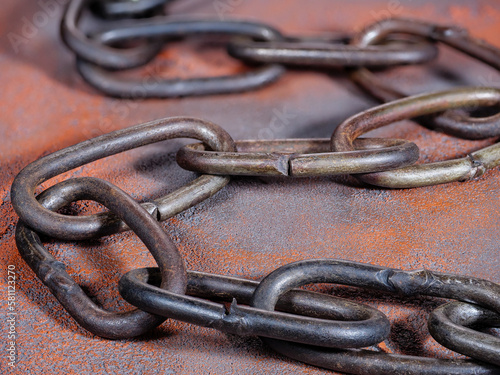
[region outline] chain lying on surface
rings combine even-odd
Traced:
[[[392,33],[405,34],[425,38],[445,44],[495,68],[500,70],[500,50],[484,41],[471,37],[466,30],[459,28],[443,27],[405,19],[391,19],[368,27],[351,41],[352,45],[360,47],[378,43]],[[423,119],[428,126],[455,136],[470,139],[481,139],[498,135],[500,128],[500,114],[484,118],[475,118],[463,111],[447,111],[440,116]],[[378,79],[367,68],[361,68],[351,73],[351,78],[362,87],[377,98],[385,102],[395,100],[406,96]]]
[[[20,218],[16,233],[16,242],[22,257],[81,326],[102,337],[120,339],[141,335],[170,318],[239,335],[257,335],[278,352],[300,361],[334,370],[357,374],[498,374],[500,370],[500,338],[477,331],[473,327],[500,327],[500,285],[480,279],[423,271],[410,272],[352,262],[324,259],[297,262],[279,268],[259,282],[203,273],[186,272],[181,255],[158,223],[209,197],[228,183],[228,175],[236,171],[246,174],[277,173],[280,159],[285,159],[290,172],[314,170],[316,174],[361,173],[364,181],[421,181],[418,186],[453,180],[477,175],[477,171],[499,164],[500,154],[497,144],[456,162],[445,162],[421,166],[410,166],[418,157],[418,148],[411,142],[387,139],[355,139],[365,132],[401,119],[472,105],[497,105],[500,101],[500,90],[488,88],[469,88],[407,98],[368,110],[347,120],[337,128],[331,140],[284,140],[264,143],[234,142],[227,132],[214,124],[192,118],[175,118],[155,121],[101,136],[48,155],[29,165],[19,173],[13,184],[11,193],[12,203]],[[200,166],[205,155],[216,155],[203,169],[210,173],[222,173],[226,176],[206,175],[167,197],[140,205],[113,184],[94,178],[77,178],[60,182],[35,197],[35,188],[44,181],[89,162],[137,147],[177,137],[198,138],[209,151],[195,151],[201,147],[193,145],[181,149],[178,155],[181,165],[189,165],[191,154],[204,156],[193,164]],[[55,259],[43,246],[37,233],[68,240],[93,238],[131,228],[143,241],[157,262],[159,269],[138,269],[121,277],[119,288],[121,295],[139,309],[124,313],[109,312],[96,305],[67,273],[63,264]],[[386,316],[373,308],[331,296],[293,289],[312,283],[335,283],[373,289],[406,296],[426,295],[458,300],[439,307],[429,316],[429,331],[440,344],[475,360],[449,360],[413,357],[359,349],[379,344],[389,336],[390,324]],[[109,213],[80,217],[67,216],[54,212],[76,200],[95,200],[110,209]],[[269,152],[236,153],[241,144],[248,152],[267,147]],[[307,155],[289,154],[298,147],[309,151]],[[233,302],[228,311],[221,301]],[[314,166],[318,162],[328,168]]]
[[[496,144],[470,154],[465,158],[448,161],[408,166],[403,168],[395,169],[393,165],[399,163],[401,167],[409,163],[413,164],[414,149],[398,140],[359,139],[355,142],[359,136],[371,130],[402,120],[466,106],[490,106],[500,104],[500,90],[489,88],[470,88],[432,94],[426,94],[407,98],[380,106],[351,117],[336,129],[329,143],[324,140],[294,140],[263,142],[240,142],[236,144],[241,152],[204,151],[202,145],[185,146],[178,152],[177,159],[180,165],[187,169],[204,173],[228,175],[269,175],[312,176],[343,174],[363,174],[358,176],[362,181],[378,186],[394,188],[411,188],[473,179],[479,177],[487,170],[500,165],[500,145]],[[273,151],[275,146],[288,148],[285,152]],[[317,154],[301,154],[302,150],[321,152]],[[375,151],[359,150],[362,146],[371,148],[376,147]],[[378,169],[384,169],[384,172],[375,173]]]
[[[390,35],[375,46],[359,47],[345,44],[345,38],[289,38],[271,26],[258,22],[227,21],[161,16],[161,9],[153,12],[154,17],[122,20],[120,24],[107,30],[89,35],[85,34],[78,26],[82,14],[91,2],[87,0],[74,0],[69,4],[61,26],[63,41],[76,53],[78,70],[87,82],[108,95],[127,98],[170,97],[231,93],[255,89],[278,79],[285,71],[283,64],[288,64],[315,67],[353,67],[368,66],[387,67],[396,65],[425,63],[437,57],[437,48],[429,42],[401,40]],[[273,62],[262,61],[265,65],[250,72],[230,76],[183,79],[136,79],[120,77],[114,71],[130,69],[147,64],[160,52],[163,46],[173,39],[192,36],[203,37],[208,34],[225,35],[234,38],[228,44],[228,52],[235,57],[257,61],[249,51],[253,49],[247,44],[257,41],[273,51],[283,50]],[[121,44],[140,41],[139,45],[127,48],[113,48]]]
[[[397,100],[350,117],[338,127],[330,139],[292,139],[272,141],[234,141],[224,129],[206,121],[189,118],[173,118],[154,121],[91,139],[41,158],[23,169],[12,183],[11,200],[19,219],[15,241],[23,258],[77,322],[88,331],[105,338],[118,339],[140,336],[170,318],[234,334],[260,336],[271,348],[288,357],[317,366],[353,374],[500,374],[500,339],[478,329],[500,327],[500,285],[480,279],[421,270],[407,271],[332,259],[319,259],[296,262],[276,269],[259,282],[218,275],[187,271],[180,253],[159,223],[212,196],[229,183],[230,175],[307,177],[351,174],[369,184],[393,188],[407,188],[474,179],[500,164],[500,145],[496,144],[457,160],[415,165],[420,151],[413,142],[395,139],[358,138],[366,132],[405,119],[422,118],[426,125],[466,138],[479,139],[500,135],[497,116],[477,120],[467,114],[466,109],[500,106],[500,88],[467,88],[398,99],[405,96],[378,83],[372,90],[384,101]],[[350,67],[353,80],[367,87],[377,80],[365,67],[423,63],[437,57],[436,41],[443,42],[498,68],[499,50],[456,30],[408,20],[390,20],[371,26],[345,44],[343,40],[293,40],[264,24],[236,21],[177,20],[163,16],[163,6],[169,0],[107,1],[73,0],[69,5],[62,24],[63,39],[78,55],[78,67],[85,79],[108,94],[122,97],[177,96],[224,93],[253,89],[276,79],[285,72],[284,64],[296,65]],[[120,295],[137,309],[117,314],[98,307],[42,244],[39,234],[64,240],[82,240],[96,238],[129,229],[134,231],[152,254],[159,268],[131,270],[119,280]],[[96,160],[145,145],[175,138],[193,138],[203,142],[182,147],[176,155],[180,166],[204,174],[174,193],[141,205],[111,183],[93,177],[75,178],[59,182],[35,197],[35,188],[49,179]],[[296,289],[312,283],[331,283],[352,286],[409,297],[421,295],[452,299],[430,313],[428,321],[429,332],[440,344],[471,359],[438,359],[386,354],[375,347],[389,337],[390,323],[385,314],[371,307],[333,296]],[[159,53],[167,39],[207,33],[215,33],[241,37],[230,41],[227,48],[232,56],[267,65],[251,73],[210,79],[168,80],[154,86],[140,86],[146,91],[137,92],[138,82],[119,80],[113,71],[145,65]],[[122,18],[114,27],[89,37],[79,29],[79,19],[88,6],[105,18]],[[60,214],[56,211],[77,200],[94,200],[109,208],[109,212],[79,217]],[[123,42],[136,44],[124,48]]]
[[[332,34],[328,37],[288,37],[272,26],[256,22],[228,21],[197,19],[178,16],[165,16],[164,4],[171,4],[172,0],[110,1],[82,0],[72,0],[65,13],[61,26],[63,41],[76,53],[78,69],[86,81],[104,93],[112,96],[128,98],[169,97],[231,93],[255,89],[278,79],[285,71],[286,65],[314,68],[322,67],[355,69],[349,76],[367,91],[385,102],[406,96],[386,85],[366,69],[371,66],[380,68],[408,64],[421,64],[436,59],[438,52],[435,42],[444,43],[496,68],[500,68],[500,51],[494,46],[473,37],[466,30],[407,19],[389,19],[368,26],[362,32],[348,37]],[[115,70],[125,70],[145,65],[161,52],[162,48],[173,39],[192,37],[202,38],[208,34],[226,35],[231,38],[227,44],[227,50],[230,55],[243,61],[265,65],[250,72],[230,76],[183,79],[164,79],[149,77],[138,79],[123,77],[116,74]],[[451,134],[469,139],[478,139],[496,136],[500,129],[500,114],[484,118],[471,117],[465,110],[453,111],[441,116],[421,119],[429,126]],[[85,10],[89,7],[97,11],[101,18],[119,18],[119,23],[104,22],[100,32],[86,33],[79,27],[80,19]]]

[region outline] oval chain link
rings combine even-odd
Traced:
[[[382,21],[368,27],[354,38],[351,43],[353,46],[362,47],[377,43],[394,33],[421,37],[445,44],[489,65],[500,71],[500,49],[482,40],[473,37],[464,29],[453,27],[446,27],[409,19],[395,19]],[[476,118],[463,111],[455,110],[436,116],[422,118],[422,122],[431,127],[458,137],[469,139],[481,139],[498,136],[500,132],[500,113],[495,115],[483,118]],[[366,68],[359,68],[350,74],[353,80],[367,91],[384,102],[396,100],[407,96],[377,77]]]

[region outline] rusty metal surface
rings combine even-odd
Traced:
[[[0,369],[18,373],[137,373],[208,374],[329,373],[274,354],[257,339],[244,339],[169,320],[152,334],[135,340],[110,341],[94,337],[76,324],[20,258],[14,244],[15,215],[10,204],[10,183],[22,167],[41,156],[99,134],[158,118],[183,115],[201,117],[223,126],[235,139],[303,138],[328,137],[345,118],[377,103],[338,72],[291,71],[270,87],[248,93],[184,99],[133,101],[106,98],[85,84],[77,74],[72,54],[61,44],[58,34],[61,9],[43,8],[39,2],[6,0],[0,18],[0,62],[2,85],[0,108],[1,163],[0,186],[0,251],[2,293],[0,342],[4,350],[7,343],[6,265],[16,265],[16,308],[19,357],[14,371],[8,370],[6,356],[2,350]],[[214,197],[162,224],[185,257],[188,269],[257,279],[288,262],[311,258],[340,258],[404,269],[425,268],[445,272],[465,274],[500,282],[500,262],[498,257],[500,214],[500,171],[497,167],[478,180],[410,190],[369,189],[352,179],[343,177],[296,179],[238,177]],[[454,24],[469,28],[473,35],[500,47],[500,4],[490,1],[340,1],[326,0],[302,1],[259,1],[187,1],[174,5],[171,12],[260,19],[292,35],[358,31],[365,25],[387,15],[414,17],[443,24]],[[153,259],[135,235],[124,233],[95,241],[68,244],[48,241],[49,251],[69,265],[68,272],[107,309],[129,308],[115,289],[120,276],[131,269],[155,265]],[[44,183],[43,189],[69,176],[93,176],[107,179],[139,199],[160,197],[194,179],[196,175],[175,165],[175,152],[184,141],[167,141],[96,162]],[[384,351],[447,358],[450,354],[427,335],[426,317],[438,303],[424,296],[398,303],[391,299],[350,289],[322,286],[324,290],[366,302],[388,314],[394,327],[390,338],[382,347]],[[438,60],[424,67],[399,68],[379,74],[408,94],[465,85],[500,85],[500,77],[496,71],[445,47]],[[171,44],[153,64],[138,74],[170,76],[215,75],[240,72],[245,69],[216,46],[193,41]],[[403,122],[373,132],[377,135],[409,139],[421,146],[423,162],[462,157],[494,142],[461,140],[430,131],[411,122]],[[87,204],[81,211],[90,212],[100,208]],[[38,26],[28,27],[35,19]]]

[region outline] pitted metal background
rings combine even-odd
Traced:
[[[14,373],[137,373],[208,374],[329,373],[273,354],[258,339],[243,339],[169,320],[147,337],[123,341],[109,341],[95,337],[78,326],[20,258],[14,244],[14,228],[17,220],[10,203],[9,189],[15,175],[25,165],[43,155],[100,134],[161,117],[187,115],[207,119],[224,127],[235,139],[326,137],[346,118],[377,103],[337,71],[291,71],[275,84],[249,93],[197,98],[136,101],[108,99],[87,85],[77,74],[72,55],[63,45],[58,34],[61,8],[47,15],[47,24],[26,32],[28,25],[39,12],[48,12],[36,2],[7,0],[0,16],[2,83],[1,115],[0,234],[2,284],[6,281],[7,265],[17,266],[17,320],[19,359]],[[474,276],[500,282],[500,261],[497,253],[500,240],[500,170],[494,169],[476,181],[408,190],[385,190],[366,187],[348,177],[299,179],[261,178],[234,178],[229,186],[208,200],[162,224],[177,244],[189,269],[258,279],[281,265],[297,260],[324,257],[345,259],[407,269],[422,268]],[[466,27],[476,36],[500,47],[500,5],[490,1],[327,1],[187,1],[171,6],[172,13],[200,14],[226,18],[238,17],[265,21],[289,34],[351,33],[372,22],[387,16],[407,16]],[[125,233],[82,243],[50,242],[51,253],[69,265],[69,273],[106,307],[125,307],[115,288],[120,276],[131,269],[155,265],[153,260],[136,235]],[[70,176],[92,176],[105,178],[139,199],[159,197],[193,179],[195,174],[184,171],[175,164],[175,153],[183,141],[170,141],[128,152],[78,169],[57,178],[58,182]],[[353,289],[324,286],[324,290],[371,304],[389,315],[393,324],[391,339],[382,346],[382,350],[415,355],[449,357],[450,353],[434,342],[426,332],[426,315],[439,304],[427,297],[397,303],[390,298]],[[396,68],[380,74],[401,90],[412,94],[465,85],[500,86],[500,76],[493,70],[445,47],[438,61],[424,66]],[[225,55],[218,45],[195,42],[172,43],[152,65],[137,74],[166,76],[216,75],[243,71],[245,67]],[[422,162],[460,157],[493,141],[463,141],[430,131],[408,121],[374,132],[382,136],[395,136],[415,141],[422,150]],[[6,345],[6,294],[1,299],[1,344]],[[10,32],[25,38],[15,51]],[[0,357],[0,369],[6,368],[6,360]],[[85,211],[96,210],[96,205],[87,205]],[[43,188],[57,181],[51,179]]]

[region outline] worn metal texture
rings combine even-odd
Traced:
[[[467,30],[459,27],[437,25],[402,18],[400,19],[392,19],[370,26],[352,40],[353,45],[373,44],[376,40],[383,40],[385,34],[400,33],[426,37],[458,50],[491,66],[498,69],[500,65],[500,51],[497,47],[490,44],[481,39],[476,39],[470,36]],[[481,139],[498,136],[499,120],[499,114],[486,118],[482,118],[480,122],[476,122],[473,118],[455,110],[426,121],[432,129],[438,129],[446,133],[467,139]],[[376,97],[384,101],[399,99],[405,95],[378,81],[376,77],[366,69],[361,68],[351,74],[351,78]],[[484,132],[485,128],[489,130]]]
[[[78,326],[19,256],[14,237],[17,218],[10,203],[10,186],[15,175],[30,162],[42,156],[100,134],[166,116],[195,116],[220,124],[234,139],[327,138],[344,119],[377,103],[338,71],[290,71],[271,86],[247,93],[181,99],[129,101],[104,97],[85,83],[77,73],[74,58],[59,39],[59,21],[62,10],[58,2],[4,0],[0,21],[0,62],[2,85],[0,108],[0,195],[1,343],[0,369],[2,373],[39,374],[163,373],[168,374],[317,374],[332,373],[276,355],[256,338],[241,338],[185,323],[168,321],[148,335],[132,340],[105,340],[92,335]],[[238,177],[213,197],[161,224],[179,249],[189,270],[258,279],[285,263],[312,258],[337,258],[403,269],[425,268],[440,272],[458,273],[500,282],[500,261],[497,253],[500,242],[500,171],[497,167],[476,180],[408,190],[390,190],[368,187],[349,177],[316,178]],[[365,25],[387,16],[406,16],[446,25],[458,25],[470,29],[472,35],[500,47],[500,4],[492,1],[447,0],[439,1],[338,0],[288,1],[183,1],[170,6],[171,14],[204,14],[227,19],[234,17],[264,21],[288,34],[358,33]],[[43,239],[48,249],[58,259],[68,265],[68,273],[107,310],[133,309],[117,293],[118,278],[132,269],[155,266],[154,260],[136,235],[126,232],[92,241],[64,243]],[[159,198],[193,180],[197,175],[183,170],[175,164],[175,153],[185,141],[169,140],[94,162],[43,183],[38,192],[67,177],[91,176],[106,179],[141,201]],[[430,297],[399,299],[351,288],[321,285],[312,288],[366,303],[389,315],[393,333],[380,349],[387,352],[449,358],[455,355],[432,340],[427,330],[427,315],[442,302]],[[495,70],[445,47],[438,60],[423,66],[398,68],[377,74],[408,95],[466,85],[500,86],[500,76]],[[186,42],[173,42],[151,65],[134,73],[146,77],[184,77],[241,73],[249,68],[227,56],[212,37],[207,44],[195,38]],[[412,140],[420,147],[422,163],[462,157],[492,143],[496,140],[468,141],[430,131],[408,120],[374,131],[370,135]],[[7,265],[16,266],[16,341],[18,356],[14,370],[7,367]],[[103,208],[95,204],[85,203],[72,205],[67,212],[93,213]]]

